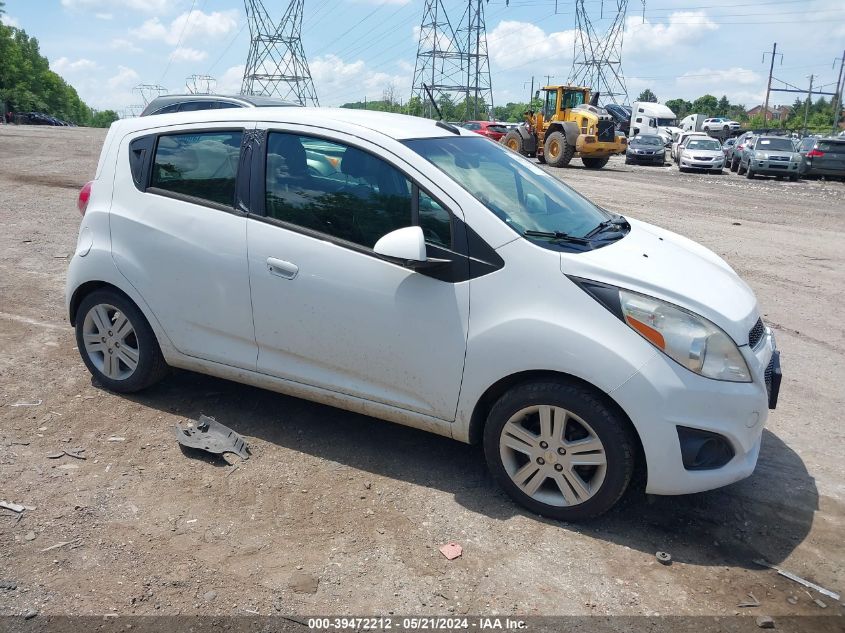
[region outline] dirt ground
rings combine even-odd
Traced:
[[[572,168],[550,171],[604,207],[683,233],[725,257],[754,289],[782,350],[784,377],[778,408],[770,417],[757,470],[750,479],[718,491],[683,497],[647,497],[633,490],[611,514],[583,526],[538,519],[515,505],[491,483],[478,448],[328,407],[182,371],[147,392],[127,398],[94,387],[76,349],[63,304],[65,272],[78,232],[77,192],[94,173],[104,130],[3,126],[0,135],[0,499],[28,506],[20,515],[0,508],[0,581],[15,581],[17,589],[0,589],[0,615],[19,615],[31,609],[42,615],[163,614],[421,614],[772,615],[842,615],[842,605],[753,563],[760,557],[835,591],[845,590],[845,441],[845,321],[839,312],[845,307],[845,182],[785,182],[724,175],[680,174],[672,167],[627,167],[617,157],[601,172]],[[248,437],[253,456],[246,462],[185,455],[173,438],[172,425],[204,412]],[[451,539],[462,543],[464,556],[449,562],[437,550]],[[86,460],[47,455],[84,447]],[[664,567],[654,558],[656,550],[671,552],[674,564]],[[761,606],[739,608],[752,593]]]

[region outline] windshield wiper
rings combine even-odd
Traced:
[[[548,231],[526,230],[522,235],[529,237],[544,237],[559,241],[564,241],[583,244],[589,244],[589,240],[577,237],[561,231]]]
[[[583,237],[586,239],[593,237],[612,227],[623,227],[628,225],[628,223],[623,216],[618,216],[613,218],[605,220],[601,222]]]

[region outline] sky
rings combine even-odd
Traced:
[[[632,101],[644,87],[652,89],[660,101],[676,98],[693,99],[708,93],[751,107],[763,102],[770,59],[762,54],[779,44],[773,77],[805,89],[813,73],[815,86],[833,92],[845,43],[845,0],[645,0],[629,0],[623,40],[622,67]],[[125,112],[143,102],[134,85],[161,84],[172,93],[185,93],[186,79],[192,75],[212,75],[219,93],[239,93],[249,45],[249,32],[243,0],[6,0],[5,23],[20,27],[37,39],[52,68],[77,90],[90,107]],[[301,38],[321,105],[332,106],[351,101],[380,99],[389,85],[404,102],[410,95],[424,0],[305,0]],[[566,83],[574,56],[575,0],[491,0],[484,4],[494,104],[527,101],[532,80]],[[611,24],[604,10],[624,0],[586,0],[587,10],[599,30]],[[458,21],[466,0],[442,0],[452,20]],[[263,0],[274,18],[280,19],[289,0]],[[772,93],[771,104],[792,104],[798,94]]]

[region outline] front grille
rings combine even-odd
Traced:
[[[762,338],[765,332],[765,327],[760,317],[749,332],[748,337],[748,344],[752,349],[756,347]]]
[[[769,159],[771,161],[786,161],[788,162],[790,160],[789,157],[779,156],[770,156]]]
[[[705,162],[714,160],[711,158],[713,157],[703,156],[694,156],[693,159],[696,160]]]
[[[597,136],[599,142],[613,142],[615,139],[615,125],[613,121],[598,121],[598,132]]]

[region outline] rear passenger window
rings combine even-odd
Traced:
[[[412,184],[402,173],[378,157],[351,146],[312,137],[281,133],[270,133],[267,145],[266,191],[266,212],[267,216],[332,236],[350,242],[372,248],[379,239],[392,231],[412,225]]]
[[[233,131],[219,132],[215,131],[183,134],[165,135],[159,137],[155,155],[150,186],[156,188],[213,202],[230,207],[234,206],[236,179],[242,133]]]

